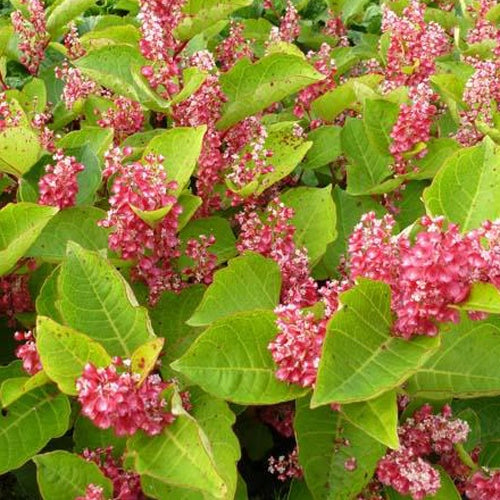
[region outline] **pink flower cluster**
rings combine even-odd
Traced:
[[[300,35],[299,17],[297,10],[291,1],[287,0],[285,14],[282,16],[279,28],[273,27],[270,37],[270,42],[279,41],[291,43]]]
[[[399,17],[385,5],[383,9],[382,32],[390,34],[390,43],[387,54],[387,63],[385,71],[385,84],[387,91],[403,85],[414,86],[427,81],[435,71],[435,58],[445,54],[451,49],[450,41],[443,28],[438,24],[434,22],[427,23],[424,21],[425,5],[418,0],[411,0],[410,5],[404,9],[402,17]]]
[[[146,497],[142,491],[140,481],[140,476],[136,473],[130,470],[125,469],[123,463],[123,457],[118,458],[114,458],[112,453],[113,449],[111,446],[106,448],[98,448],[94,450],[85,449],[82,454],[83,458],[90,462],[95,462],[105,476],[111,480],[113,485],[113,499],[118,500],[146,500]],[[95,500],[91,497],[84,500]]]
[[[55,68],[55,75],[58,79],[63,80],[65,85],[63,89],[62,98],[67,108],[71,111],[77,101],[85,99],[91,95],[100,91],[99,86],[93,81],[84,76],[78,68],[70,67],[68,63],[65,60],[60,67]]]
[[[230,26],[229,35],[216,47],[216,58],[220,65],[221,71],[228,71],[239,60],[245,57],[253,59],[254,55],[251,47],[249,41],[244,38],[243,34],[244,28],[243,24],[232,21]]]
[[[496,500],[500,498],[500,471],[495,471],[488,475],[486,475],[481,472],[476,472],[469,480],[466,486],[465,493],[468,499],[473,500]]]
[[[239,125],[232,130],[237,130],[241,141],[241,136],[245,137],[243,144],[243,149],[240,153],[232,152],[236,148],[228,147],[224,154],[228,162],[232,161],[229,172],[225,178],[237,189],[243,188],[261,176],[274,171],[273,166],[268,163],[273,154],[272,152],[264,147],[268,136],[267,129],[257,117],[249,117],[242,121]]]
[[[177,126],[193,126],[207,125],[207,131],[204,137],[202,151],[198,160],[198,165],[196,186],[197,194],[204,200],[200,211],[204,215],[208,215],[212,210],[221,208],[221,200],[220,195],[213,191],[217,184],[222,182],[222,175],[225,165],[221,148],[223,140],[221,132],[216,129],[216,123],[221,116],[221,106],[227,100],[222,91],[217,74],[210,74],[200,88],[187,99],[173,108],[173,117]]]
[[[57,149],[55,142],[55,132],[48,127],[48,123],[52,120],[53,116],[51,112],[41,112],[34,115],[31,123],[33,128],[38,130],[39,136],[39,141],[42,147],[46,150],[51,153],[55,153]]]
[[[323,33],[328,36],[338,39],[337,46],[348,47],[349,45],[349,41],[347,35],[347,29],[342,20],[341,16],[337,16],[334,12],[330,11],[323,30]]]
[[[89,484],[86,489],[85,494],[84,496],[80,496],[75,498],[75,500],[106,500],[104,496],[104,491],[102,487],[94,485],[95,484]]]
[[[21,0],[21,3],[26,6],[29,13],[29,18],[25,18],[20,10],[14,11],[11,15],[12,24],[16,33],[19,38],[19,43],[18,47],[21,54],[20,59],[21,63],[26,67],[31,74],[36,75],[40,65],[45,57],[45,50],[50,40],[50,37],[46,29],[45,6],[41,0]]]
[[[89,418],[96,426],[102,429],[112,428],[118,436],[132,435],[140,429],[150,436],[160,434],[164,427],[172,423],[176,417],[166,410],[167,402],[160,394],[169,386],[156,375],[150,375],[138,386],[140,376],[126,371],[119,373],[114,363],[106,368],[97,368],[89,362],[85,367],[82,376],[77,379],[78,400],[82,406],[82,414]]]
[[[179,90],[179,86],[177,80],[180,73],[178,54],[183,46],[176,40],[173,33],[183,16],[181,9],[185,0],[140,0],[140,9],[139,18],[141,25],[141,32],[140,49],[144,57],[152,63],[142,68],[142,74],[148,80],[151,87],[156,90],[165,98],[169,98]]]
[[[277,458],[272,456],[268,458],[268,470],[271,474],[276,475],[278,480],[285,481],[292,478],[301,479],[303,476],[303,470],[298,460],[298,453],[296,447],[292,452],[287,455],[282,455]]]
[[[258,415],[261,420],[276,430],[281,435],[287,438],[293,437],[294,433],[293,421],[295,415],[294,402],[286,402],[278,404],[260,407],[258,410]]]
[[[467,35],[467,40],[468,44],[473,44],[488,41],[497,41],[499,36],[500,30],[490,21],[486,17],[488,13],[497,3],[495,0],[480,0],[477,6],[477,11],[473,5],[468,6],[468,10],[470,15],[475,18],[474,26],[470,29]]]
[[[102,113],[101,117],[97,122],[100,127],[105,128],[110,128],[114,129],[115,139],[115,143],[120,143],[128,136],[140,131],[143,126],[145,118],[141,105],[137,102],[128,98],[121,96],[116,96],[113,100],[113,105]]]
[[[443,218],[423,217],[420,222],[423,230],[418,233],[413,245],[407,235],[391,236],[395,222],[389,214],[381,220],[376,219],[374,212],[364,215],[360,224],[356,226],[349,240],[349,259],[348,264],[351,281],[360,276],[385,282],[391,286],[392,296],[392,308],[397,317],[394,327],[396,335],[408,338],[414,335],[436,335],[438,331],[438,322],[459,321],[459,311],[450,307],[465,300],[473,283],[479,281],[490,281],[496,284],[498,269],[498,223],[485,223],[480,229],[461,235],[456,225],[450,224],[445,230]]]
[[[209,250],[215,244],[216,240],[213,235],[208,236],[204,235],[200,235],[198,239],[193,238],[188,240],[186,246],[185,255],[193,260],[193,265],[188,267],[183,270],[184,275],[196,283],[210,284],[213,279],[213,274],[217,266],[217,256]]]
[[[30,375],[34,375],[43,369],[37,349],[36,343],[32,331],[17,331],[14,335],[15,340],[19,342],[25,341],[25,343],[17,347],[15,351],[16,357],[22,360],[23,369]]]
[[[390,486],[403,495],[411,495],[414,500],[420,500],[437,492],[441,486],[439,473],[427,459],[432,455],[438,456],[455,453],[454,445],[465,441],[469,432],[468,423],[459,419],[452,420],[449,406],[443,407],[441,413],[434,415],[429,405],[425,405],[420,409],[398,429],[400,444],[400,449],[388,453],[379,461],[376,472],[378,480],[384,484]]]
[[[337,69],[331,54],[332,49],[328,44],[323,43],[318,52],[310,51],[307,55],[307,59],[312,62],[314,67],[327,78],[325,80],[312,84],[299,92],[296,99],[294,109],[294,115],[301,119],[305,114],[309,112],[312,102],[317,98],[335,87],[336,83],[334,79]]]
[[[317,301],[317,287],[315,282],[309,275],[309,262],[306,250],[297,248],[294,241],[295,228],[291,222],[294,214],[293,209],[287,207],[277,199],[274,199],[266,208],[262,218],[253,204],[247,204],[241,213],[237,214],[236,218],[241,228],[237,246],[239,252],[250,250],[272,259],[279,264],[283,279],[281,301],[285,303],[294,303],[303,306],[311,305]]]
[[[424,157],[427,151],[424,145],[430,138],[430,131],[433,119],[437,112],[436,106],[431,102],[438,98],[426,83],[420,83],[415,87],[411,88],[409,94],[412,101],[410,104],[403,103],[400,107],[398,118],[391,132],[391,137],[393,141],[389,148],[390,152],[394,157],[396,161],[394,168],[399,173],[405,173],[407,166],[405,155],[413,152],[419,158]],[[414,150],[420,146],[423,147],[417,151]]]
[[[39,179],[39,204],[59,207],[61,209],[67,208],[75,205],[78,191],[77,174],[86,168],[72,156],[65,156],[62,150],[57,150],[53,157],[55,164],[46,166],[45,169],[46,174]]]
[[[16,314],[33,310],[33,304],[28,285],[30,274],[18,274],[12,273],[0,277],[0,315],[5,315],[8,319],[7,323],[9,327],[15,326],[16,322],[15,318]]]
[[[73,21],[68,24],[69,29],[68,33],[64,36],[64,45],[67,50],[67,55],[70,60],[78,59],[83,56],[86,52],[79,38],[78,30],[75,22]]]

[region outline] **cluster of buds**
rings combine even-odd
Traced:
[[[403,85],[414,86],[427,81],[435,71],[435,59],[449,51],[451,47],[449,39],[444,30],[440,25],[434,22],[427,23],[424,21],[425,5],[418,0],[412,0],[409,6],[403,10],[403,14],[400,18],[387,6],[383,7],[382,32],[390,34],[390,43],[387,53],[387,63],[385,71],[385,90],[390,90]]]
[[[138,102],[122,96],[116,96],[113,100],[113,105],[101,114],[100,118],[97,122],[100,127],[105,128],[112,128],[114,131],[116,143],[121,143],[127,137],[141,130],[144,123],[144,114],[141,106]]]
[[[277,479],[283,482],[291,478],[301,479],[303,476],[303,470],[298,460],[298,453],[296,447],[292,452],[287,455],[281,455],[277,458],[272,456],[268,458],[268,470],[271,474],[276,475]]]
[[[62,209],[74,206],[76,202],[76,198],[78,191],[77,174],[85,169],[84,165],[78,162],[75,157],[65,155],[62,150],[57,150],[53,157],[55,164],[46,166],[45,169],[46,174],[39,179],[39,204],[44,205],[56,206]]]
[[[471,500],[492,500],[500,498],[500,470],[487,475],[481,472],[477,472],[471,477],[467,483],[465,491],[466,497]]]
[[[65,36],[63,41],[65,46],[67,50],[67,57],[71,60],[77,59],[83,56],[86,52],[80,40],[76,23],[73,21],[68,24],[69,30]]]
[[[232,21],[230,26],[229,35],[216,47],[216,58],[220,65],[221,71],[228,71],[239,60],[245,57],[253,59],[254,55],[249,41],[244,38],[243,34],[244,28],[243,24]]]
[[[210,284],[213,279],[213,274],[217,266],[217,256],[209,250],[216,242],[215,236],[211,235],[207,237],[206,235],[200,235],[197,239],[193,238],[187,241],[185,252],[186,257],[192,259],[193,264],[183,270],[183,274],[190,280],[195,283],[199,283]]]
[[[98,427],[102,429],[112,428],[117,436],[133,435],[140,429],[151,436],[160,434],[164,427],[171,424],[175,419],[174,415],[167,410],[167,401],[162,397],[162,393],[168,386],[157,374],[150,375],[140,384],[140,374],[135,374],[128,371],[119,372],[116,367],[121,364],[117,362],[105,368],[98,368],[91,363],[86,364],[83,373],[76,381],[79,401],[82,407],[82,414],[88,418]]]
[[[259,418],[265,423],[269,425],[282,436],[286,438],[291,438],[294,434],[293,422],[295,414],[294,402],[286,402],[278,404],[260,407],[258,413]]]
[[[24,371],[30,375],[34,375],[43,369],[37,349],[36,342],[34,337],[32,331],[17,331],[14,335],[15,340],[19,342],[25,342],[16,348],[15,353],[16,357],[22,360],[22,364]]]
[[[7,322],[8,326],[15,326],[16,322],[15,318],[16,314],[31,311],[33,310],[33,304],[28,285],[30,274],[20,274],[12,273],[0,277],[0,315],[5,315],[8,320]]]
[[[313,84],[300,91],[297,96],[294,108],[294,115],[301,119],[304,115],[310,111],[311,103],[317,98],[335,87],[336,84],[334,79],[337,69],[334,61],[331,55],[331,48],[328,44],[323,43],[318,52],[310,51],[307,55],[308,60],[312,62],[314,67],[322,74],[326,77],[324,80]]]
[[[441,456],[456,453],[453,446],[466,441],[469,431],[469,427],[466,421],[458,419],[452,420],[450,406],[444,406],[440,414],[433,414],[432,408],[427,404],[420,409],[398,429],[400,444],[400,449],[388,453],[379,461],[376,474],[379,481],[394,488],[397,492],[403,495],[411,495],[414,500],[421,500],[428,495],[433,495],[438,491],[441,485],[439,473],[429,462],[430,456]]]
[[[396,122],[391,132],[392,142],[389,149],[396,161],[395,168],[396,172],[401,173],[405,173],[407,166],[406,155],[413,154],[418,158],[422,158],[427,152],[425,145],[430,138],[430,132],[433,119],[437,112],[436,106],[432,102],[438,97],[426,83],[421,83],[410,89],[411,104],[403,103],[400,107],[400,111]]]
[[[93,484],[89,484],[86,489],[85,494],[84,496],[79,496],[74,500],[106,500],[104,496],[104,491],[102,487]]]
[[[112,481],[113,487],[113,498],[121,500],[145,500],[146,497],[142,491],[140,481],[140,476],[136,473],[130,470],[125,469],[123,463],[123,457],[113,458],[113,447],[99,448],[93,450],[85,449],[82,454],[83,459],[96,464],[104,475],[106,477]],[[97,496],[99,487],[90,484],[87,490],[87,495],[94,494],[94,496],[82,497],[86,500],[100,500],[101,497]]]
[[[14,112],[11,108],[6,96],[5,92],[0,92],[0,131],[11,127],[15,127],[20,124],[21,116],[20,112]]]
[[[270,35],[269,43],[282,42],[292,43],[300,35],[300,27],[299,23],[300,17],[295,7],[291,1],[287,0],[287,3],[285,13],[281,18],[280,26],[272,28]]]
[[[395,223],[389,214],[379,221],[371,211],[362,217],[361,223],[356,226],[349,240],[349,268],[351,281],[359,276],[384,282],[390,285],[392,294],[392,308],[397,317],[394,327],[396,335],[409,338],[415,335],[437,335],[439,322],[459,322],[459,312],[451,306],[466,300],[473,282],[489,281],[495,284],[498,270],[498,223],[487,222],[479,229],[461,235],[457,226],[450,223],[445,230],[444,219],[423,217],[420,222],[422,229],[412,243],[407,235],[391,236]]]
[[[45,56],[45,50],[50,40],[50,37],[46,29],[45,6],[41,0],[21,0],[21,4],[25,5],[29,14],[29,18],[25,18],[20,10],[14,11],[11,15],[12,24],[16,33],[19,37],[19,50],[21,54],[20,61],[28,70],[31,74],[36,75],[40,66]]]
[[[71,110],[79,100],[83,100],[93,94],[96,94],[100,92],[99,86],[92,80],[85,77],[79,69],[71,66],[65,61],[60,66],[55,68],[55,76],[65,83],[62,94],[62,98],[67,108]]]

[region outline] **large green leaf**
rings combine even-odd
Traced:
[[[70,132],[57,141],[57,146],[66,150],[67,149],[83,148],[84,146],[88,146],[98,158],[102,159],[104,154],[111,145],[113,141],[113,130],[110,128],[103,128],[96,126],[87,126],[84,128]]]
[[[213,498],[224,498],[227,492],[227,487],[223,479],[217,471],[215,461],[205,434],[195,420],[187,414],[180,414],[172,425],[166,427],[160,435],[153,437],[148,436],[142,433],[137,433],[129,439],[127,448],[134,461],[134,468],[141,476],[142,480],[147,482],[148,477],[169,487],[192,490],[198,493],[206,494]]]
[[[253,64],[246,58],[241,60],[229,71],[221,75],[220,82],[228,101],[224,108],[223,116],[218,123],[219,128],[224,129],[229,127],[244,118],[253,115],[285,97],[298,91],[307,86],[325,78],[302,58],[295,55],[276,53],[263,57],[257,62]]]
[[[124,95],[137,101],[139,98],[132,69],[145,64],[145,60],[140,53],[138,48],[127,45],[116,45],[108,45],[91,51],[74,62],[75,66],[79,68],[83,73],[101,85],[121,95]]]
[[[192,327],[187,324],[187,320],[191,317],[203,296],[205,289],[202,285],[195,285],[184,289],[181,293],[169,292],[163,293],[154,308],[150,309],[150,316],[156,334],[166,340],[165,354],[162,358],[162,366],[161,370],[164,378],[170,378],[177,374],[168,366],[173,361],[182,356],[194,340],[201,332],[203,328]]]
[[[394,159],[388,154],[382,154],[378,150],[370,141],[368,137],[364,122],[358,119],[348,119],[341,133],[341,138],[343,151],[350,163],[347,169],[347,192],[354,195],[371,194],[377,194],[380,190],[380,185],[391,173],[390,165]]]
[[[37,348],[44,370],[50,379],[56,382],[61,391],[70,395],[77,395],[76,380],[82,373],[86,364],[90,362],[99,367],[105,367],[111,364],[111,357],[99,343],[84,335],[70,328],[61,325],[46,317],[38,316],[37,321]]]
[[[40,257],[48,261],[61,261],[65,256],[68,241],[72,241],[80,245],[84,248],[97,251],[107,249],[108,237],[108,230],[97,225],[97,221],[105,219],[106,215],[104,211],[95,207],[72,207],[59,212],[47,225],[33,244],[26,254],[31,257]]]
[[[87,448],[93,450],[97,448],[105,448],[109,446],[113,446],[112,455],[118,457],[124,453],[126,445],[127,437],[118,437],[112,428],[105,429],[101,429],[95,426],[93,422],[80,414],[76,420],[73,431],[74,451],[81,453]]]
[[[196,340],[187,352],[170,366],[197,384],[210,394],[240,404],[271,404],[293,399],[305,393],[305,389],[279,381],[275,375],[276,367],[267,346],[276,335],[275,315],[270,311],[252,311],[237,314],[217,321],[209,326]]]
[[[168,181],[177,181],[178,187],[174,194],[178,195],[185,187],[194,171],[202,146],[203,138],[206,130],[206,126],[198,127],[178,127],[168,130],[152,139],[148,144],[144,152],[143,157],[148,154],[152,153],[161,155],[165,158],[164,165]]]
[[[98,466],[94,462],[90,462],[79,456],[62,450],[58,450],[41,455],[37,455],[33,459],[37,467],[37,478],[41,495],[44,500],[73,500],[77,497],[83,497],[87,486],[91,484],[102,487],[104,498],[112,498],[113,486],[111,480],[104,476]]]
[[[20,202],[22,203],[9,204],[0,211],[0,276],[10,271],[19,259],[24,256],[30,247],[37,238],[53,216],[57,213],[58,209],[53,207]]]
[[[328,164],[336,159],[341,153],[341,143],[340,139],[341,127],[335,126],[323,126],[313,130],[307,135],[308,140],[313,142],[313,145],[307,153],[302,165],[304,169],[315,169]]]
[[[194,36],[206,30],[221,20],[227,19],[232,12],[236,10],[251,4],[253,0],[188,0],[183,7],[183,11],[186,15],[175,30],[176,35],[179,40],[188,40]]]
[[[342,405],[342,412],[347,420],[370,436],[386,446],[395,449],[399,448],[399,441],[397,432],[398,418],[398,409],[395,390],[391,390],[374,399],[357,403]]]
[[[30,377],[24,376],[22,377],[10,378],[2,382],[0,389],[0,397],[3,407],[7,407],[30,391],[50,383],[51,381],[43,370],[36,373],[36,374]]]
[[[235,421],[235,416],[224,401],[214,398],[195,387],[189,389],[193,408],[190,412],[208,440],[217,471],[223,480],[226,488],[225,499],[234,499],[237,485],[237,473],[236,464],[240,457],[240,448],[238,440],[232,430],[232,426]],[[214,498],[204,493],[177,487],[163,483],[146,475],[142,480],[143,488],[146,494],[159,499],[173,498],[190,500]]]
[[[390,134],[399,114],[399,106],[392,102],[381,99],[366,99],[363,113],[363,120],[367,136],[371,144],[375,147],[379,154],[384,155],[388,154],[390,145],[392,141]]]
[[[444,215],[451,221],[459,224],[462,232],[479,227],[484,220],[494,220],[500,217],[500,170],[498,166],[500,162],[500,151],[487,137],[481,144],[471,148],[461,149],[446,161],[435,177],[431,186],[424,191],[424,200],[428,211],[433,215]]]
[[[73,243],[69,243],[67,257],[62,265],[58,281],[59,296],[57,305],[65,324],[101,343],[110,355],[130,358],[135,348],[154,338],[146,308],[139,306],[128,284],[116,269],[104,258]]]
[[[496,368],[500,354],[500,316],[493,316],[481,321],[472,321],[464,314],[460,322],[442,333],[442,344],[440,348],[408,382],[408,390],[413,394],[431,399],[439,399],[451,396],[459,398],[473,398],[483,396],[491,396],[500,394],[500,374]]]
[[[18,127],[10,127],[5,129],[0,132],[0,171],[20,177],[24,174],[29,171],[39,158],[42,151],[38,137],[32,129],[27,127],[20,126]]]
[[[313,410],[309,408],[309,398],[303,398],[297,402],[294,426],[299,452],[299,461],[303,468],[306,482],[315,499],[320,500],[344,500],[350,498],[355,498],[368,483],[373,475],[378,461],[385,453],[386,447],[350,423],[340,413],[333,411],[329,406]],[[346,465],[347,460],[355,460],[356,467],[352,470],[347,470]]]
[[[57,3],[56,7],[51,10],[47,20],[47,29],[49,33],[54,34],[56,33],[68,23],[77,17],[95,4],[97,0],[64,0]]]
[[[494,284],[479,282],[472,285],[471,290],[466,301],[460,304],[461,309],[469,311],[481,311],[496,314],[500,314],[500,291]]]
[[[334,241],[337,235],[335,228],[336,226],[336,217],[335,206],[331,194],[331,185],[324,188],[300,187],[293,188],[285,192],[281,197],[281,201],[286,205],[294,209],[294,215],[292,222],[296,229],[294,237],[295,242],[298,247],[306,247],[311,264],[314,265],[324,254],[328,244]]]
[[[238,312],[260,309],[267,309],[272,310],[278,305],[281,287],[281,273],[279,267],[273,260],[265,258],[255,253],[248,253],[229,261],[228,267],[215,272],[214,280],[205,293],[201,302],[187,324],[193,326],[202,326],[207,325],[218,319],[229,316]]]
[[[51,438],[62,436],[67,430],[69,426],[70,408],[69,402],[66,396],[55,392],[53,386],[43,386],[28,393],[13,403],[0,417],[0,474],[20,467],[47,444]]]
[[[332,318],[329,324],[319,367],[316,385],[312,400],[313,407],[333,402],[349,403],[372,399],[401,384],[421,367],[439,345],[439,337],[419,337],[410,341],[391,336],[392,318],[390,304],[390,288],[387,284],[362,279],[356,287],[340,295],[342,307]]]
[[[57,266],[45,280],[37,296],[35,303],[35,308],[38,315],[47,316],[54,320],[62,323],[63,321],[61,314],[56,304],[59,295],[58,292],[58,280],[60,268]]]

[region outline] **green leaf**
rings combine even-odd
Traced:
[[[215,320],[226,317],[238,312],[260,309],[267,309],[272,310],[278,305],[281,287],[281,273],[277,264],[272,260],[255,253],[248,252],[244,255],[230,260],[228,266],[215,273],[213,282],[206,291],[201,302],[187,324],[193,326],[203,326],[211,324]]]
[[[20,103],[23,108],[31,117],[36,113],[40,113],[44,112],[47,105],[47,92],[45,82],[38,78],[34,78],[26,84],[22,89]]]
[[[182,76],[183,84],[182,88],[170,101],[172,105],[180,103],[184,101],[200,88],[203,83],[207,79],[208,74],[196,67],[188,67],[183,70]]]
[[[102,487],[104,498],[108,498],[112,497],[113,487],[111,480],[104,476],[95,462],[90,462],[79,456],[62,450],[59,450],[41,455],[37,455],[33,459],[37,467],[37,478],[43,500],[73,500],[77,497],[84,496],[86,488],[90,484]]]
[[[336,217],[335,206],[331,194],[331,185],[324,188],[300,187],[290,189],[283,194],[280,198],[285,205],[294,209],[294,215],[292,222],[296,229],[294,240],[296,244],[299,248],[306,247],[311,264],[314,265],[324,254],[328,244],[334,241],[337,236],[335,229],[336,223]]]
[[[150,316],[155,331],[158,336],[165,338],[166,342],[165,356],[162,359],[162,366],[161,370],[162,374],[165,379],[171,378],[177,374],[170,369],[169,364],[183,355],[194,340],[201,332],[203,328],[192,327],[187,324],[187,321],[192,315],[202,298],[206,287],[199,285],[194,285],[185,289],[181,293],[169,292],[164,292],[155,307],[150,309]]]
[[[361,279],[356,287],[340,295],[342,307],[332,318],[328,326],[319,367],[316,385],[312,400],[313,407],[329,403],[350,403],[372,399],[400,385],[429,359],[439,345],[439,337],[419,337],[410,341],[391,336],[392,316],[390,306],[390,288],[387,284]]]
[[[341,143],[340,139],[341,127],[335,126],[322,126],[311,131],[307,136],[308,140],[314,143],[308,152],[303,162],[302,167],[305,169],[315,169],[328,164],[336,159],[341,153]]]
[[[178,230],[182,230],[191,219],[194,215],[202,203],[202,199],[187,192],[180,194],[178,199],[178,203],[182,206],[183,211],[178,218]]]
[[[204,135],[206,131],[206,125],[197,127],[177,127],[169,130],[153,138],[148,144],[143,154],[143,158],[150,153],[162,155],[165,159],[163,164],[167,175],[167,181],[177,181],[178,187],[172,194],[179,195],[188,183],[195,168],[201,151]]]
[[[68,327],[61,325],[46,317],[38,316],[37,321],[37,348],[44,370],[49,378],[55,382],[61,391],[69,395],[77,395],[76,384],[76,379],[82,375],[85,365],[91,363],[98,367],[106,367],[111,364],[111,357],[99,343],[84,335]]]
[[[370,141],[363,121],[356,119],[348,119],[341,133],[341,138],[343,151],[350,163],[347,169],[347,190],[349,194],[357,195],[378,193],[380,186],[385,179],[390,176],[392,172],[389,166],[393,161],[392,157],[388,154],[381,154]]]
[[[10,378],[6,380],[1,384],[0,393],[0,398],[2,402],[2,406],[5,407],[9,406],[15,401],[27,393],[35,389],[51,382],[43,370],[30,377],[25,376],[16,378]]]
[[[186,414],[180,414],[172,425],[166,427],[160,435],[153,437],[148,436],[142,433],[137,433],[129,439],[127,449],[134,461],[134,470],[141,475],[143,481],[149,477],[168,486],[190,490],[208,495],[213,498],[224,498],[228,488],[217,471],[214,459],[205,435],[200,427],[193,418]]]
[[[500,170],[498,166],[500,159],[500,153],[487,137],[482,143],[474,147],[462,149],[458,151],[446,161],[435,177],[431,186],[424,191],[424,201],[428,211],[433,215],[444,215],[451,221],[460,225],[462,232],[479,227],[486,220],[494,220],[500,217]]]
[[[54,34],[56,33],[68,23],[77,17],[95,4],[97,0],[63,0],[56,5],[50,12],[47,19],[47,29],[49,33]]]
[[[37,315],[46,316],[58,322],[62,323],[63,321],[61,314],[56,304],[59,295],[58,292],[58,281],[60,268],[56,267],[46,279],[42,286],[38,295],[35,303]]]
[[[228,100],[224,108],[223,115],[217,124],[220,129],[225,129],[236,123],[245,117],[253,115],[274,103],[316,82],[325,78],[302,58],[294,55],[275,53],[264,57],[254,64],[245,58],[241,60],[229,71],[221,75],[220,80],[222,89]]]
[[[379,154],[383,155],[387,155],[389,151],[389,147],[392,142],[390,134],[399,114],[399,105],[382,99],[366,99],[363,113],[363,120],[366,134],[371,144],[375,147]]]
[[[108,230],[97,225],[97,222],[106,218],[106,213],[101,209],[94,207],[73,207],[64,210],[55,215],[45,227],[39,236],[27,252],[27,255],[31,257],[39,257],[51,262],[58,262],[65,258],[67,243],[72,241],[87,249],[98,251],[107,249],[108,239]]]
[[[66,260],[62,264],[58,282],[59,297],[57,305],[65,324],[101,343],[110,355],[130,358],[135,349],[154,337],[146,309],[139,306],[128,284],[120,274],[106,259],[99,257],[96,253],[86,250],[70,241]]]
[[[355,497],[368,484],[374,473],[378,461],[385,453],[386,447],[369,436],[358,428],[351,424],[339,413],[334,411],[330,407],[326,407],[310,410],[308,397],[297,401],[294,425],[299,453],[299,461],[304,469],[305,482],[316,500],[342,500]],[[351,471],[346,470],[345,463],[353,458],[356,462],[356,468]]]
[[[370,74],[351,79],[319,97],[312,104],[312,109],[315,115],[324,120],[330,122],[334,120],[342,111],[354,107],[359,98],[359,92],[356,91],[362,86],[370,88],[375,88],[382,79],[382,76]]]
[[[459,307],[464,310],[471,311],[481,311],[494,314],[500,314],[500,291],[494,284],[479,282],[473,284],[466,301],[461,303]]]
[[[341,410],[345,418],[351,423],[379,442],[393,449],[399,448],[399,441],[397,432],[398,418],[398,409],[395,391],[391,390],[374,399],[357,403],[342,405]]]
[[[232,430],[232,426],[235,421],[235,416],[224,401],[214,398],[195,387],[190,389],[191,401],[193,405],[191,413],[208,440],[216,468],[219,474],[224,481],[226,488],[226,493],[224,498],[233,499],[235,495],[237,484],[237,474],[236,463],[240,457],[240,449],[238,440]],[[141,483],[146,494],[160,499],[175,498],[187,499],[200,498],[207,498],[207,496],[193,491],[165,484],[146,475]]]
[[[132,355],[131,362],[131,372],[141,374],[141,378],[137,383],[141,383],[149,374],[154,368],[164,344],[164,338],[156,338],[138,347]]]
[[[209,393],[217,397],[240,404],[272,404],[293,399],[305,393],[308,390],[292,385],[288,385],[278,380],[275,375],[276,367],[267,346],[276,335],[275,315],[270,311],[252,311],[237,314],[217,321],[209,326],[195,341],[185,354],[171,365],[173,369],[180,372]]]
[[[225,218],[214,216],[209,217],[191,220],[179,234],[182,243],[181,250],[184,251],[187,241],[192,238],[197,238],[201,235],[209,236],[213,234],[216,240],[214,245],[210,246],[210,252],[217,256],[217,264],[220,265],[236,255],[237,255],[236,244],[236,239],[229,223]]]
[[[9,272],[20,258],[24,256],[30,247],[37,238],[53,216],[57,213],[58,209],[54,207],[36,205],[36,204],[20,202],[22,203],[9,204],[0,210],[0,276]]]
[[[19,126],[21,127],[10,127],[5,129],[0,132],[0,172],[4,172],[19,177],[29,171],[39,158],[42,151],[37,134],[30,128]]]
[[[64,149],[68,149],[83,148],[84,146],[88,146],[98,158],[102,159],[104,154],[112,144],[113,138],[113,130],[109,128],[94,127],[88,126],[79,130],[68,133],[58,140],[57,146]]]
[[[182,20],[175,30],[176,37],[180,40],[188,40],[209,28],[221,20],[227,19],[233,11],[252,4],[252,0],[188,0],[183,7],[183,11],[186,15]]]
[[[141,38],[141,34],[139,29],[131,24],[118,25],[114,24],[104,28],[90,31],[87,32],[80,37],[81,44],[86,51],[90,51],[106,45],[117,44],[124,44],[134,46],[138,44]]]
[[[61,436],[66,432],[69,426],[70,406],[67,397],[62,394],[57,394],[52,386],[43,386],[27,393],[11,405],[0,417],[0,474],[20,467],[47,444],[50,439]]]
[[[135,100],[139,99],[133,74],[132,69],[138,66],[144,65],[146,60],[142,56],[137,48],[126,45],[120,45],[108,45],[94,50],[88,53],[74,62],[75,66],[79,68],[83,73],[101,85],[119,94]]]
[[[440,348],[408,382],[408,391],[417,396],[432,399],[440,399],[450,396],[460,398],[473,398],[483,396],[491,396],[500,394],[500,374],[496,368],[500,354],[500,317],[493,316],[481,321],[472,321],[463,314],[460,323],[451,325],[448,330],[442,333],[442,344]]]

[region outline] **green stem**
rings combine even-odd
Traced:
[[[455,450],[456,450],[461,461],[470,468],[474,471],[478,470],[480,468],[472,459],[461,443],[457,443],[459,444],[455,444]]]

